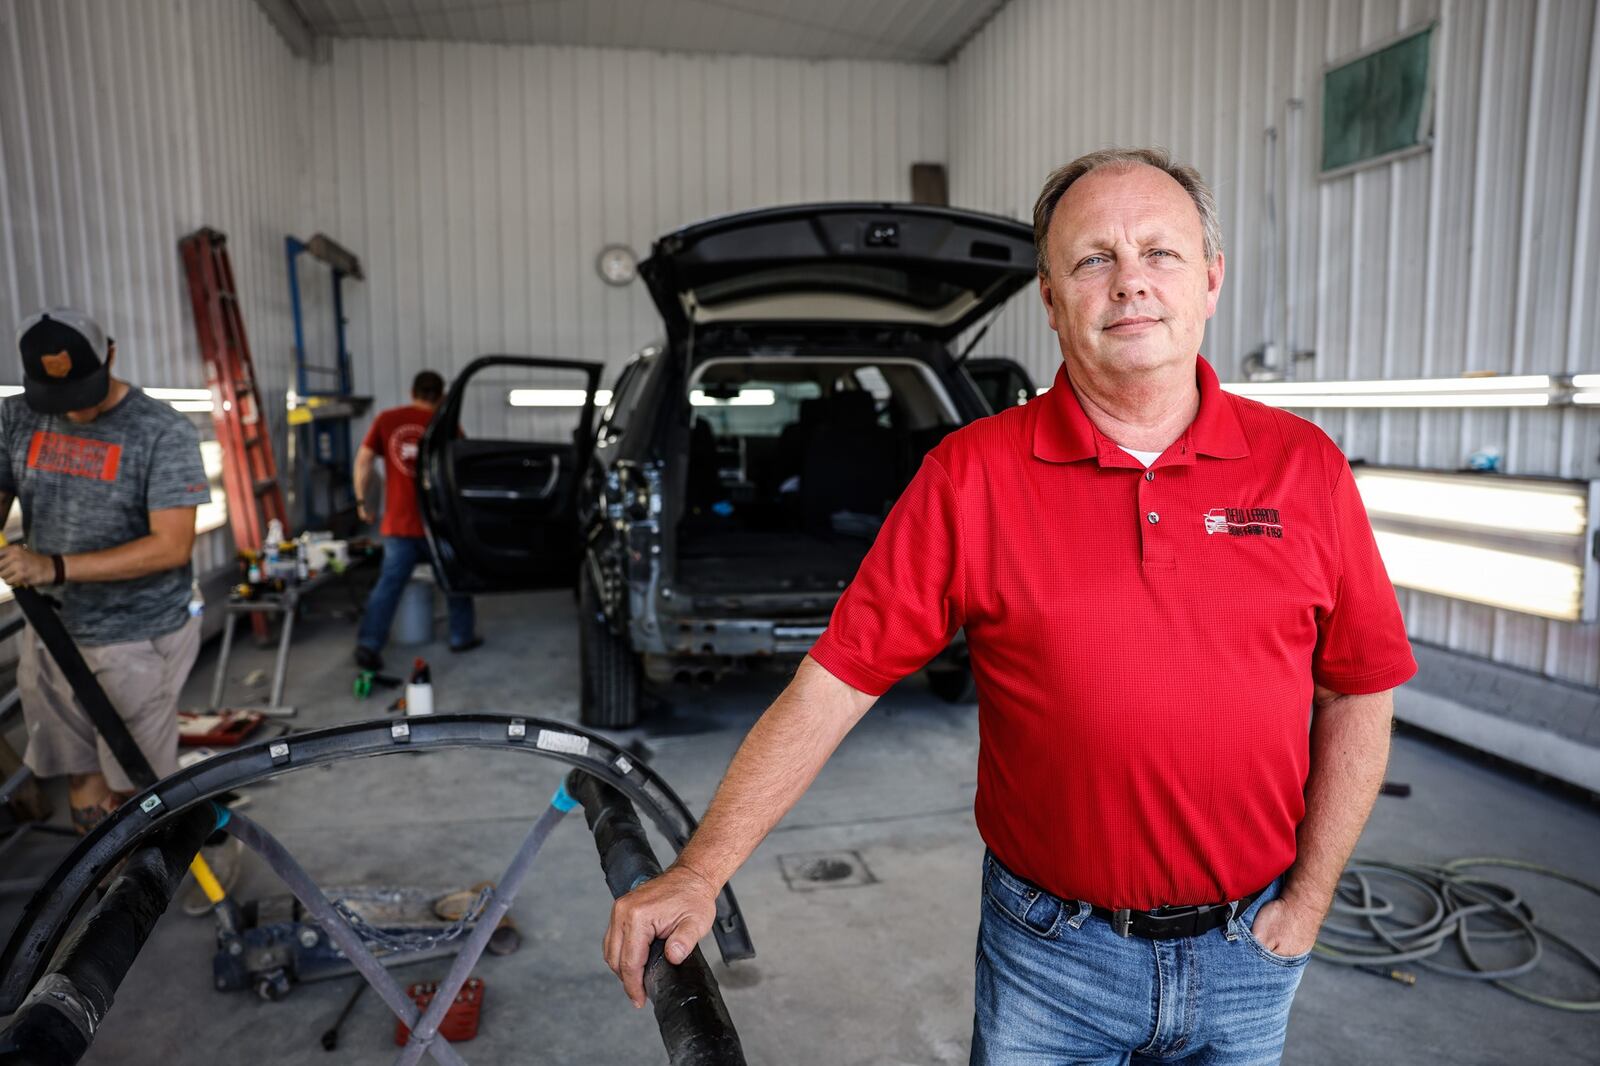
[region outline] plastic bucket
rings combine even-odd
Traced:
[[[396,614],[394,642],[404,645],[420,645],[434,641],[435,587],[431,572],[424,567],[417,567],[401,594]]]

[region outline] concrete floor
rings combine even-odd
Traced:
[[[733,881],[760,957],[716,972],[751,1063],[900,1064],[966,1063],[981,846],[972,820],[976,707],[944,705],[914,679],[890,694],[847,739],[808,794]],[[443,886],[496,877],[562,776],[557,763],[515,754],[456,751],[348,762],[252,788],[249,815],[279,836],[323,883],[368,881]],[[525,935],[521,952],[479,964],[488,987],[480,1037],[460,1048],[469,1063],[661,1063],[665,1058],[651,1014],[633,1010],[599,957],[609,905],[591,837],[576,814],[553,835],[513,911]],[[172,909],[127,980],[86,1061],[117,1066],[391,1061],[393,1018],[373,995],[365,995],[346,1024],[338,1055],[325,1054],[317,1041],[353,987],[350,979],[300,986],[280,1004],[210,988],[211,926]],[[1600,1062],[1600,1019],[1533,1006],[1487,985],[1423,973],[1413,988],[1313,960],[1294,1006],[1284,1061],[1291,1064]],[[1497,854],[1553,865],[1600,884],[1600,809],[1409,735],[1397,736],[1389,777],[1413,785],[1411,798],[1380,798],[1358,854],[1411,862]],[[569,594],[480,600],[486,647],[461,658],[430,646],[438,710],[504,711],[562,720],[577,719],[575,630]],[[671,706],[633,734],[653,751],[653,763],[694,811],[702,811],[738,742],[782,680],[753,676],[709,690],[674,689]],[[313,727],[381,715],[388,697],[352,698],[351,623],[328,617],[307,621],[297,638],[286,700],[302,708],[297,726]],[[1600,953],[1600,900],[1554,881],[1489,872],[1526,889],[1543,923]],[[782,858],[838,850],[856,851],[872,874],[871,884],[793,891],[783,878]],[[1600,980],[1558,956],[1529,981],[1551,995],[1600,997]],[[243,897],[282,891],[268,870],[251,862],[236,892]],[[215,644],[206,649],[185,694],[188,706],[205,702]],[[270,653],[246,646],[235,659],[235,677],[269,663]],[[406,981],[443,975],[442,960],[401,971]],[[412,650],[394,649],[389,658],[399,668]]]

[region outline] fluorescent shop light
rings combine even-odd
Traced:
[[[1468,393],[1383,395],[1379,394],[1251,394],[1231,386],[1224,386],[1225,389],[1270,406],[1284,408],[1414,408],[1507,407],[1542,407],[1551,405],[1548,393]]]
[[[1581,483],[1545,482],[1528,479],[1504,479],[1489,474],[1458,475],[1358,467],[1354,469],[1356,483],[1370,517],[1390,517],[1443,525],[1506,532],[1581,537],[1588,527],[1587,488]]]
[[[585,389],[538,388],[519,388],[508,391],[508,403],[515,407],[581,407],[587,394]],[[595,392],[593,404],[599,408],[610,404],[612,395],[611,390],[601,389]]]
[[[145,393],[153,398],[170,401],[211,401],[212,397],[211,390],[204,388],[178,388],[150,387],[144,389]]]
[[[1535,389],[1547,390],[1553,386],[1550,375],[1521,375],[1460,378],[1241,383],[1225,386],[1231,391],[1253,397],[1278,394],[1317,395],[1379,394],[1412,395],[1418,394],[1506,392]]]
[[[1574,393],[1572,399],[1575,404],[1600,404],[1600,390]]]
[[[169,402],[176,410],[184,412],[211,412],[213,408],[212,394],[209,389],[199,388],[181,388],[149,387],[142,390],[152,398]],[[0,385],[0,398],[18,395],[24,391],[21,385]]]
[[[1574,388],[1581,389],[1591,389],[1600,388],[1600,374],[1580,374],[1574,376],[1571,382]]]
[[[690,401],[693,406],[700,407],[725,406],[773,406],[776,402],[775,390],[756,388],[754,389],[741,389],[737,395],[726,399],[707,396],[702,390],[696,389],[690,392]]]
[[[1459,378],[1241,383],[1224,384],[1223,389],[1277,408],[1438,408],[1461,407],[1540,407],[1552,405],[1555,383],[1550,375],[1518,375]]]
[[[1381,530],[1375,530],[1376,542],[1391,580],[1399,586],[1563,621],[1578,621],[1581,615],[1583,571],[1577,564],[1487,547]]]

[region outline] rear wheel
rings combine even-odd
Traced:
[[[973,703],[976,699],[976,685],[970,666],[959,666],[929,667],[927,672],[930,689],[943,701],[954,704]]]
[[[580,567],[579,588],[579,645],[581,681],[580,720],[584,725],[612,729],[629,727],[637,723],[641,699],[641,675],[639,659],[632,651],[625,638],[612,632],[601,606],[589,567]]]

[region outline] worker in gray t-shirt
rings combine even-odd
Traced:
[[[177,698],[198,651],[200,621],[189,612],[196,507],[211,499],[194,428],[184,415],[110,374],[115,346],[94,321],[81,312],[61,308],[31,317],[18,332],[25,392],[0,401],[0,521],[20,499],[26,544],[0,547],[0,581],[42,589],[60,601],[63,622],[156,773],[163,776],[177,770]],[[24,635],[17,676],[28,732],[27,764],[40,777],[67,774],[74,825],[85,833],[135,790],[47,652],[31,630]]]

